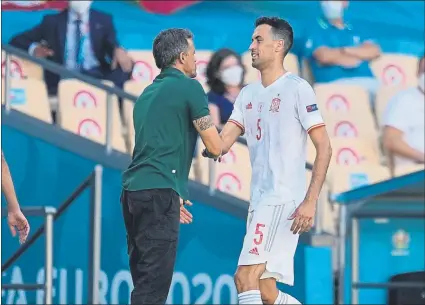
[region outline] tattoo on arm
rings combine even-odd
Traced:
[[[207,130],[209,128],[213,126],[214,126],[212,118],[210,115],[206,115],[206,116],[200,118],[194,121],[195,126],[201,131]]]

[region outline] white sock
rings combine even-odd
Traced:
[[[285,304],[296,305],[301,304],[297,299],[288,294],[284,293],[280,291],[279,292],[278,296],[274,303],[275,304]]]
[[[238,295],[239,304],[257,304],[255,305],[263,304],[261,297],[261,295],[260,290],[251,290],[249,291],[243,292],[239,294]]]

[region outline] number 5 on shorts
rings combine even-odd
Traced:
[[[258,240],[256,236],[256,238],[254,238],[254,242],[256,245],[260,245],[262,243],[263,239],[263,232],[260,230],[265,227],[265,225],[260,223],[257,223],[255,233],[255,235],[258,235]]]

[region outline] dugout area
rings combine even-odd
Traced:
[[[334,195],[332,199],[339,207],[339,222],[338,245],[335,252],[338,266],[338,279],[339,285],[338,294],[339,304],[422,304],[425,294],[425,251],[424,247],[425,209],[424,195],[425,172],[422,170],[377,183],[357,188],[344,193]]]

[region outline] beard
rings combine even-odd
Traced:
[[[251,64],[253,68],[254,68],[258,69],[261,65],[261,62],[259,62],[258,57],[255,61],[253,60]]]

